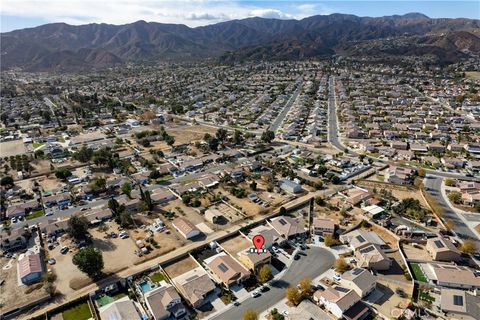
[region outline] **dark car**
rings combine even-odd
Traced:
[[[240,306],[241,303],[237,301],[236,301],[232,304],[235,306]]]
[[[267,286],[262,286],[260,289],[260,290],[262,293],[265,292],[269,291],[271,289]]]
[[[300,259],[300,255],[299,254],[295,254],[294,259],[295,260],[299,260]]]

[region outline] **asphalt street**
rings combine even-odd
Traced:
[[[212,318],[217,320],[234,319],[242,319],[244,313],[248,308],[260,312],[268,309],[273,305],[285,298],[285,291],[288,286],[296,286],[300,280],[306,277],[313,279],[320,275],[332,267],[335,257],[327,249],[312,247],[306,251],[307,256],[303,256],[298,260],[293,262],[289,268],[279,280],[275,280],[271,282],[271,287],[270,291],[263,293],[260,297],[256,298],[251,297],[244,301],[237,307],[233,306],[224,312]]]
[[[459,216],[459,214],[452,210],[447,202],[448,200],[443,198],[441,191],[442,178],[437,177],[428,175],[425,179],[425,184],[428,189],[428,191],[436,200],[442,207],[445,211],[443,216],[445,220],[450,219],[454,222],[455,225],[454,230],[461,239],[465,239],[469,238],[476,242],[477,248],[480,248],[480,241],[477,235],[476,236],[473,232],[464,222]]]
[[[297,98],[302,89],[303,79],[297,86],[296,90],[292,94],[282,110],[273,123],[269,128],[271,131],[276,132],[286,116],[290,110],[294,102]]]

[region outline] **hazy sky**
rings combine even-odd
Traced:
[[[361,16],[379,16],[420,12],[432,17],[440,17],[455,18],[459,17],[480,19],[480,0],[460,1],[419,1],[407,0],[395,1],[391,0],[373,1],[250,1],[185,0],[181,1],[146,0],[3,0],[0,7],[1,13],[1,32],[56,22],[63,22],[75,25],[93,23],[125,24],[140,20],[168,23],[181,23],[192,27],[210,24],[233,19],[238,19],[256,16],[260,17],[284,19],[299,19],[317,14],[346,13]]]

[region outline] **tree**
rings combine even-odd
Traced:
[[[84,145],[74,156],[74,158],[83,163],[87,163],[88,162],[92,159],[94,152],[92,148],[88,148],[88,147]]]
[[[295,287],[289,286],[286,290],[286,297],[289,302],[293,305],[296,306],[301,302],[302,298],[300,291]]]
[[[0,185],[4,187],[13,187],[14,185],[14,179],[10,176],[3,176],[0,181]]]
[[[460,192],[454,191],[453,191],[448,194],[448,198],[452,203],[457,204],[461,203],[462,196]]]
[[[117,200],[113,198],[111,198],[108,202],[108,206],[111,211],[112,211],[112,215],[115,217],[119,215],[120,212],[119,209],[120,206]]]
[[[242,144],[243,140],[242,132],[238,130],[235,130],[233,138],[233,143],[236,145]]]
[[[119,219],[118,217],[119,223],[122,227],[128,227],[132,225],[133,225],[134,222],[131,213],[128,212],[124,210],[119,215]]]
[[[273,320],[283,320],[286,318],[281,314],[279,313],[277,308],[273,308],[270,313],[270,319]]]
[[[220,128],[219,128],[216,133],[216,137],[220,142],[224,142],[226,140],[228,133],[226,129]]]
[[[93,192],[100,192],[106,189],[106,179],[102,177],[98,177],[90,181],[89,185]]]
[[[337,272],[342,273],[348,270],[349,268],[349,266],[343,258],[339,258],[335,260],[334,267]]]
[[[273,141],[275,137],[275,133],[274,132],[270,130],[267,130],[262,133],[261,140],[266,143],[271,143],[271,141]]]
[[[252,181],[250,185],[250,188],[254,191],[258,190],[257,189],[257,183],[254,181]]]
[[[301,293],[304,297],[310,296],[312,295],[314,291],[312,285],[312,279],[311,279],[307,277],[307,278],[302,279],[299,283],[299,289]]]
[[[157,179],[161,177],[161,176],[160,172],[156,169],[155,169],[151,171],[149,175],[149,178],[152,179]]]
[[[244,313],[243,318],[243,320],[258,320],[258,315],[255,311],[251,309],[247,309]]]
[[[166,143],[170,146],[172,146],[175,142],[175,138],[173,136],[167,135],[165,139]]]
[[[79,270],[87,274],[91,278],[97,278],[102,272],[104,265],[103,257],[100,251],[92,247],[86,247],[81,249],[74,255],[72,260],[73,264],[77,266]]]
[[[465,254],[471,255],[475,253],[477,250],[476,245],[474,241],[470,239],[465,239],[467,240],[464,240],[461,246],[460,251]]]
[[[335,243],[335,242],[332,235],[330,234],[326,234],[324,237],[324,242],[325,246],[330,247],[334,245]]]
[[[72,175],[72,172],[68,169],[66,168],[56,169],[55,174],[56,178],[63,180],[68,180],[66,179]]]
[[[455,180],[451,179],[446,179],[445,181],[445,185],[451,187],[457,186],[456,185],[456,184]]]
[[[87,219],[83,216],[73,215],[68,221],[67,233],[73,238],[76,240],[84,240],[88,232],[88,228],[89,224]]]
[[[426,172],[425,169],[421,168],[420,167],[417,171],[418,178],[419,177],[424,178],[426,176]]]
[[[267,282],[273,278],[272,272],[269,266],[267,265],[263,265],[260,269],[258,273],[258,279],[260,283],[264,283]]]
[[[131,194],[132,188],[131,184],[129,182],[125,182],[122,186],[121,188],[123,195],[124,193],[127,197],[131,198]]]
[[[286,215],[287,213],[287,212],[286,208],[282,206],[281,208],[280,206],[279,213],[281,215]]]

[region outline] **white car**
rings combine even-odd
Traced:
[[[335,274],[333,277],[334,280],[338,282],[339,281],[341,280],[341,276],[339,274]]]
[[[124,231],[120,233],[119,236],[121,239],[127,239],[129,236],[127,232]]]
[[[255,291],[254,290],[251,294],[252,297],[255,298],[259,297],[261,294],[259,292]]]

